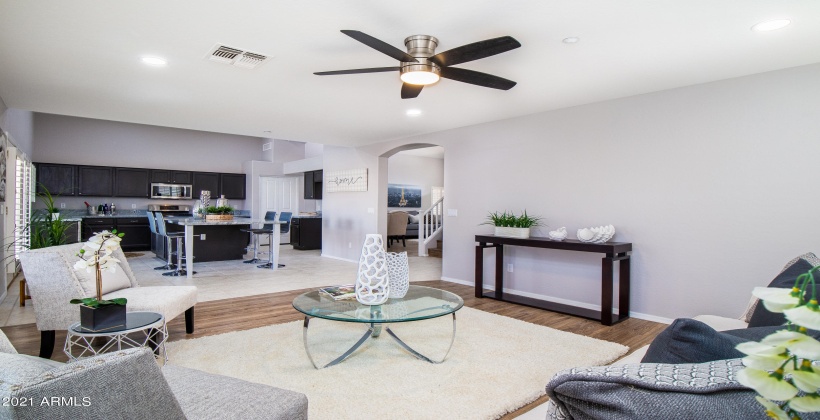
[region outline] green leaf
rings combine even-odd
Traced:
[[[119,233],[116,235],[119,237],[124,237],[125,233],[121,233],[123,232]]]
[[[80,304],[84,302],[80,299],[71,299],[70,302],[72,304]]]

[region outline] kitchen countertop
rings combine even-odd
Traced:
[[[169,223],[171,223],[186,226],[206,226],[229,225],[240,225],[263,224],[286,224],[286,222],[276,221],[269,221],[262,219],[254,219],[242,217],[236,217],[232,220],[207,220],[199,218],[190,217],[168,216],[164,219]]]

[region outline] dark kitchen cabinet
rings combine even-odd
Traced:
[[[91,236],[104,230],[110,231],[115,229],[115,218],[84,218],[82,221],[82,241],[87,241]]]
[[[134,216],[136,217],[116,218],[115,224],[117,231],[125,234],[122,238],[121,247],[124,251],[151,250],[151,235],[147,217],[143,216]]]
[[[192,194],[195,197],[199,197],[202,190],[207,190],[211,192],[212,204],[215,204],[215,199],[219,197],[220,173],[198,172],[193,172],[192,183],[193,187]]]
[[[114,169],[110,167],[82,166],[77,166],[77,177],[78,195],[83,196],[90,196],[111,197],[113,194],[113,180]]]
[[[322,199],[323,175],[322,169],[317,171],[304,172],[304,199]]]
[[[123,168],[115,168],[115,183],[114,196],[121,197],[139,197],[146,198],[150,197],[149,169]]]
[[[293,218],[291,221],[290,234],[290,238],[293,249],[302,250],[322,249],[322,218]]]
[[[192,184],[193,173],[189,171],[162,170],[152,169],[150,172],[150,178],[152,183],[188,184]]]
[[[143,216],[133,216],[135,217],[119,218],[106,217],[94,218],[84,218],[82,222],[82,240],[86,241],[94,234],[106,230],[111,231],[115,229],[125,234],[122,238],[120,245],[123,251],[132,251],[147,250],[151,249],[151,235],[147,217]]]
[[[70,165],[43,163],[35,163],[36,173],[36,179],[38,184],[36,189],[37,193],[45,193],[44,188],[53,196],[72,196],[76,195],[75,183],[76,175],[76,166]]]
[[[230,174],[224,173],[220,175],[220,185],[219,194],[224,196],[228,199],[246,199],[246,178],[245,174]]]

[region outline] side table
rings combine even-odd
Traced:
[[[165,320],[162,314],[151,312],[126,312],[126,327],[109,330],[104,332],[94,332],[88,331],[81,327],[79,322],[73,324],[68,328],[64,351],[70,362],[75,361],[83,357],[88,357],[107,352],[120,350],[124,348],[149,347],[154,351],[158,359],[162,360],[163,366],[167,360],[165,345],[168,335]],[[104,344],[96,346],[92,345],[95,338],[106,340]]]

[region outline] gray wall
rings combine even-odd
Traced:
[[[525,209],[546,219],[551,228],[566,226],[572,238],[578,228],[612,223],[617,228],[616,241],[633,242],[632,311],[640,316],[674,318],[706,313],[738,317],[749,300],[752,287],[767,284],[791,258],[808,251],[819,252],[817,211],[820,201],[812,182],[820,147],[820,64],[801,67],[620,99],[425,135],[325,156],[325,167],[368,166],[371,179],[378,178],[379,156],[405,143],[429,143],[445,146],[445,208],[458,210],[458,216],[445,218],[443,278],[473,283],[474,234],[491,232],[491,227],[482,225],[488,211]],[[600,255],[507,247],[508,262],[514,263],[514,273],[507,273],[507,287],[520,292],[595,305],[599,304]],[[385,228],[361,209],[379,204],[375,192],[357,195],[325,195],[325,227],[346,226],[338,239],[325,230],[325,254],[339,256],[351,255],[341,243]],[[486,275],[491,274],[492,254],[487,250]],[[355,155],[359,163],[341,164],[348,155]]]
[[[34,115],[32,112],[13,108],[8,108],[0,112],[0,127],[9,133],[14,144],[29,157],[32,157],[33,145],[33,123]]]
[[[431,204],[431,186],[443,187],[444,169],[443,159],[424,157],[398,153],[388,158],[388,182],[392,184],[402,184],[420,186],[422,190],[422,201],[420,209],[410,209],[422,211],[428,209]],[[401,210],[406,208],[396,207],[388,210]]]
[[[36,113],[34,117],[34,144],[32,161],[39,162],[188,170],[236,173],[243,173],[243,162],[260,159],[262,155],[261,146],[264,141],[260,138],[137,124],[74,117],[50,114]],[[114,201],[120,209],[127,210],[133,205],[143,209],[149,204],[159,204],[158,200],[128,199],[105,199],[106,202]],[[91,199],[66,197],[56,200],[61,204],[66,204],[66,208],[84,208],[83,201],[88,200],[96,204],[104,199],[95,197]],[[230,204],[245,209],[245,202],[234,200]],[[192,200],[183,204],[193,204]]]

